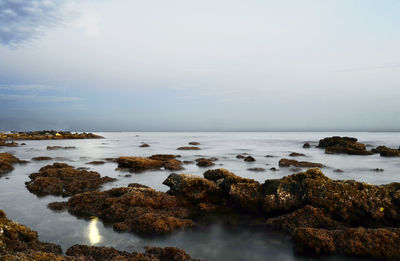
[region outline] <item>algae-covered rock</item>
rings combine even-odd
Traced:
[[[324,165],[320,163],[316,163],[304,161],[290,160],[291,159],[282,158],[279,162],[279,166],[282,167],[288,167],[292,166],[297,167],[311,167],[309,168],[317,167],[321,168],[325,166]]]
[[[357,138],[348,137],[344,137],[334,136],[332,137],[328,137],[320,140],[318,146],[316,147],[321,148],[325,148],[325,153],[330,154],[340,154],[361,155],[370,155],[373,153],[371,152],[366,150],[366,145],[362,143],[357,142]]]

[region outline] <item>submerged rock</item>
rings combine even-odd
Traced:
[[[183,169],[180,161],[176,159],[176,155],[162,154],[157,154],[159,155],[154,155],[148,158],[140,157],[122,157],[118,158],[117,162],[118,164],[118,168],[126,168],[132,171],[141,171],[151,169],[157,169],[164,168],[170,170],[179,170]]]
[[[14,170],[13,164],[20,163],[25,163],[25,161],[22,161],[16,157],[9,153],[0,153],[0,174],[8,173],[9,172],[13,170]]]
[[[372,153],[371,151],[367,151],[366,149],[366,145],[362,143],[357,142],[357,138],[348,137],[344,137],[335,136],[331,137],[328,137],[320,140],[318,146],[316,147],[321,148],[325,148],[325,153],[330,154],[340,154],[361,155],[371,155]]]
[[[312,146],[307,142],[303,144],[303,148],[309,148]]]
[[[115,181],[116,179],[107,176],[101,177],[99,173],[85,170],[78,170],[73,167],[63,163],[54,163],[53,165],[49,165],[41,168],[38,173],[33,173],[29,176],[31,180],[30,182],[26,182],[27,189],[31,192],[38,195],[49,195],[47,194],[55,195],[70,196],[79,193],[99,189],[103,183]]]
[[[246,170],[250,171],[257,172],[263,172],[266,170],[263,168],[249,168]]]
[[[59,150],[64,149],[62,150],[76,149],[76,147],[72,146],[64,146],[66,147],[60,146],[47,146],[47,150]]]
[[[297,167],[317,167],[321,168],[325,166],[324,165],[319,163],[314,163],[305,161],[289,160],[291,159],[282,158],[279,162],[279,166],[282,167],[288,167],[292,166]]]
[[[307,156],[305,154],[294,152],[293,152],[289,154],[289,156],[294,157],[303,156]]]
[[[35,161],[48,161],[53,159],[53,158],[46,156],[40,156],[36,157],[33,157],[32,160]]]
[[[200,150],[200,148],[195,146],[185,146],[177,148],[177,150]]]

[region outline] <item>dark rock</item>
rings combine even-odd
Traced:
[[[47,150],[59,150],[64,149],[62,150],[76,149],[76,147],[72,146],[64,146],[66,147],[60,146],[47,146]]]
[[[32,160],[35,161],[45,161],[52,160],[52,158],[47,156],[41,156],[37,157],[33,157]]]
[[[305,154],[294,152],[293,152],[288,155],[292,157],[305,156]]]
[[[309,143],[307,141],[305,144],[304,142],[303,148],[310,148],[311,147]]]
[[[132,185],[129,187],[116,188],[101,192],[96,191],[78,194],[72,197],[68,201],[68,210],[77,213],[92,215],[111,221],[115,230],[122,231],[132,231],[144,234],[164,234],[184,228],[193,226],[194,222],[189,217],[189,211],[183,205],[182,201],[173,196],[163,192],[158,192],[144,186]]]
[[[201,144],[198,142],[189,142],[189,145],[192,145],[197,146]]]
[[[331,230],[312,228],[299,228],[294,231],[293,237],[296,252],[303,255],[322,255],[331,254],[336,252],[344,255],[373,258],[379,260],[398,260],[400,257],[400,229],[398,228],[387,228],[369,229],[359,227],[361,228],[353,228],[337,230]]]
[[[3,174],[11,171],[14,169],[13,164],[20,163],[24,163],[24,161],[22,161],[16,157],[9,153],[0,153],[0,174]]]
[[[334,172],[341,173],[343,173],[343,170],[339,169],[335,169]]]
[[[193,164],[196,162],[192,161],[183,161],[184,164]]]
[[[88,162],[85,164],[96,165],[101,165],[105,164],[105,161],[90,161],[92,162]]]
[[[266,170],[263,168],[249,168],[246,170],[250,171],[257,172],[263,172]]]
[[[79,193],[99,189],[103,183],[115,181],[116,179],[107,176],[101,177],[99,173],[91,171],[82,170],[78,170],[71,166],[61,163],[54,163],[53,165],[49,165],[41,168],[38,173],[34,173],[30,175],[31,181],[26,183],[26,186],[30,192],[39,195],[55,195],[70,196]]]
[[[297,167],[317,167],[321,168],[325,166],[324,165],[319,163],[314,163],[305,161],[289,160],[291,159],[282,158],[279,162],[279,166],[282,167],[288,167],[292,166]]]
[[[191,146],[183,146],[185,147],[180,147],[176,149],[178,150],[200,150],[200,148],[199,147]]]
[[[335,137],[330,137],[322,139],[319,141],[318,148],[325,148],[325,153],[330,154],[339,154],[360,155],[370,155],[373,153],[371,152],[366,150],[366,145],[358,142],[356,138],[333,136]]]
[[[196,165],[200,167],[209,167],[215,165],[215,164],[211,159],[201,158],[200,159],[196,159],[197,163]]]
[[[139,147],[143,147],[142,148],[146,147],[150,147],[150,145],[146,143],[141,144]]]
[[[383,172],[385,170],[382,168],[374,168],[376,169],[371,169],[371,171],[379,172]]]
[[[273,171],[279,171],[277,168],[273,167],[271,167],[270,170]]]
[[[248,156],[244,158],[244,161],[247,162],[254,162],[255,160],[252,156]]]
[[[240,159],[244,159],[246,157],[242,155],[237,155],[236,158]]]
[[[154,155],[149,158],[137,157],[121,157],[117,160],[119,168],[126,168],[132,171],[141,171],[149,169],[158,169],[163,168],[171,170],[179,170],[183,169],[181,165],[181,161],[174,159],[175,155]]]
[[[276,157],[272,155],[264,155],[266,156],[264,157],[271,158]]]
[[[52,202],[47,205],[48,208],[55,211],[63,211],[67,209],[67,202]]]

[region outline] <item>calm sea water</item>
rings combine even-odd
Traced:
[[[120,233],[113,231],[111,226],[95,219],[86,219],[73,216],[66,212],[60,213],[52,212],[45,206],[49,203],[68,199],[53,196],[37,197],[26,189],[24,183],[29,180],[28,174],[38,171],[41,167],[54,162],[63,162],[78,167],[87,167],[104,175],[117,178],[116,182],[104,185],[103,189],[128,185],[133,182],[144,184],[161,191],[169,190],[162,183],[171,171],[149,171],[127,177],[125,172],[116,171],[117,163],[108,163],[97,166],[84,164],[90,161],[103,159],[108,157],[131,156],[149,156],[155,154],[181,154],[181,160],[193,160],[198,157],[218,157],[217,165],[211,168],[224,167],[240,176],[254,179],[263,182],[267,179],[279,178],[294,173],[285,167],[276,172],[268,170],[272,167],[278,168],[278,160],[292,152],[305,153],[306,157],[297,157],[296,159],[322,163],[328,167],[323,170],[325,174],[334,179],[353,179],[374,184],[383,184],[400,181],[400,158],[383,158],[378,155],[364,156],[336,155],[326,155],[323,150],[314,148],[320,138],[336,135],[357,137],[361,142],[373,146],[384,145],[396,148],[400,146],[400,133],[332,133],[320,132],[282,133],[194,133],[108,132],[100,134],[106,139],[84,140],[24,141],[27,145],[14,148],[0,148],[0,152],[11,152],[21,159],[28,160],[37,156],[62,157],[53,161],[32,162],[25,165],[16,165],[13,172],[0,176],[0,209],[5,210],[9,218],[28,226],[39,233],[41,240],[58,244],[65,250],[73,244],[83,244],[114,247],[120,250],[142,250],[145,245],[162,246],[175,246],[183,249],[193,256],[210,260],[314,260],[310,258],[304,258],[293,255],[291,238],[282,234],[239,228],[227,228],[217,224],[204,228],[198,228],[160,237],[141,237],[132,233]],[[201,143],[199,151],[177,151],[177,147],[186,145],[191,141],[197,141]],[[185,170],[178,172],[202,175],[207,168],[200,168],[194,165],[185,165]],[[75,150],[66,150],[46,151],[47,145],[76,146]],[[241,153],[248,153],[255,158],[257,162],[247,163],[235,157]],[[268,171],[255,173],[246,169],[255,167],[264,168]],[[331,256],[325,260],[354,260],[346,257]],[[312,148],[302,149],[303,142],[311,142]],[[148,148],[139,148],[142,141],[152,146]],[[370,169],[383,168],[384,172],[375,172]],[[333,172],[338,168],[342,169],[343,173]],[[264,157],[269,154],[275,157]]]

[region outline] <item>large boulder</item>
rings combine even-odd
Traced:
[[[55,163],[52,165],[48,165],[40,169],[38,173],[33,173],[29,176],[32,181],[26,182],[27,189],[31,192],[38,195],[56,195],[69,196],[83,192],[96,190],[100,188],[103,183],[115,181],[116,179],[107,176],[101,177],[99,173],[93,171],[79,170],[69,165],[62,163]]]
[[[344,137],[334,136],[332,137],[328,137],[320,140],[318,146],[316,147],[321,148],[325,148],[325,153],[330,154],[340,154],[361,155],[370,155],[373,153],[371,152],[366,150],[366,145],[362,143],[357,142],[357,138],[348,137]]]
[[[135,172],[151,169],[159,169],[164,168],[170,170],[180,170],[184,168],[181,165],[181,161],[177,160],[175,155],[169,155],[157,154],[159,155],[154,155],[148,158],[140,157],[121,157],[117,159],[118,167],[122,169],[125,168]]]

